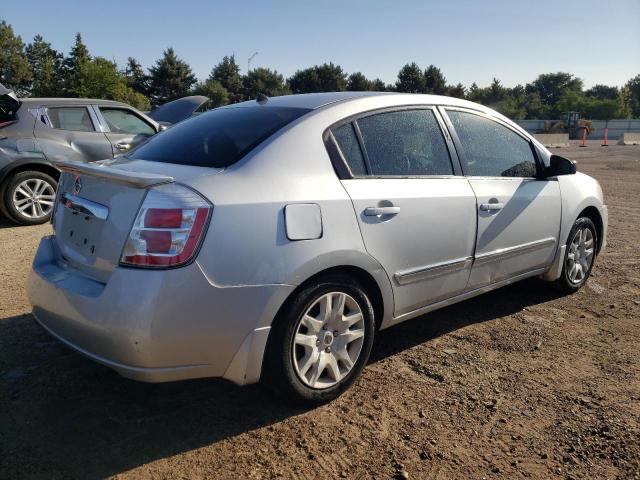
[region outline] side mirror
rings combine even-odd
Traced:
[[[545,176],[550,177],[575,174],[577,170],[576,162],[560,156],[555,154],[550,157],[550,166],[545,168]]]

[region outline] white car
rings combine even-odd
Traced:
[[[212,376],[247,385],[262,378],[289,397],[312,402],[328,401],[346,390],[366,365],[376,331],[530,276],[542,276],[570,293],[580,288],[588,279],[596,256],[606,244],[607,212],[598,181],[576,171],[575,163],[553,154],[513,122],[486,107],[463,100],[438,96],[361,92],[341,92],[265,98],[217,109],[180,123],[154,137],[125,156],[97,165],[70,163],[57,165],[63,171],[53,219],[55,235],[42,239],[27,286],[35,317],[49,332],[77,350],[129,377],[148,382]]]

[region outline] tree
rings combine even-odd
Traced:
[[[526,87],[528,93],[535,92],[539,94],[541,101],[544,105],[552,106],[559,102],[562,96],[569,92],[582,92],[583,81],[569,73],[559,72],[558,73],[540,74],[537,79]]]
[[[400,70],[398,74],[398,79],[396,83],[396,89],[398,92],[413,93],[424,93],[426,90],[426,83],[424,75],[419,66],[415,62],[413,63],[404,65]]]
[[[634,118],[640,118],[640,74],[629,80],[626,84],[624,88],[626,88],[629,96],[629,103],[628,103],[631,113]]]
[[[493,105],[498,103],[506,99],[507,95],[507,91],[501,84],[500,80],[494,77],[490,86],[487,90],[485,95],[484,102],[489,105]]]
[[[466,95],[466,90],[463,84],[461,83],[456,84],[458,85],[447,87],[447,95],[451,96],[452,97],[464,99]]]
[[[283,76],[276,71],[265,68],[257,68],[248,72],[243,78],[243,92],[246,99],[255,99],[259,92],[270,97],[284,95],[291,93],[285,81]]]
[[[24,44],[20,36],[15,35],[11,26],[3,20],[0,23],[0,83],[6,87],[15,90],[18,95],[26,94],[32,77],[30,66],[24,50]]]
[[[144,110],[149,109],[150,105],[148,99],[143,95],[135,91],[128,86],[126,80],[118,70],[117,64],[102,57],[96,57],[86,63],[83,69],[83,84],[87,97],[92,98],[98,98],[121,101],[128,103],[137,108]]]
[[[289,87],[293,93],[329,92],[332,91],[345,91],[347,83],[346,75],[340,66],[329,63],[297,71],[287,81]]]
[[[87,97],[86,88],[84,82],[85,71],[86,65],[90,62],[91,57],[86,46],[82,41],[81,33],[77,33],[74,45],[71,50],[67,58],[65,58],[63,63],[64,79],[64,92],[66,96]]]
[[[149,90],[149,76],[145,74],[141,64],[133,57],[128,57],[126,66],[122,72],[122,74],[128,86],[134,91],[143,95],[147,95]]]
[[[177,57],[172,47],[163,52],[163,57],[157,60],[155,65],[149,69],[150,75],[150,95],[152,103],[156,106],[182,97],[188,95],[191,88],[197,80],[190,67],[186,62]]]
[[[42,36],[36,35],[33,40],[26,48],[26,54],[32,73],[32,82],[30,90],[31,95],[37,97],[52,97],[61,96],[63,87],[62,76],[62,61],[63,55],[51,47],[50,43],[44,41]]]
[[[485,91],[478,86],[474,81],[469,89],[467,96],[467,99],[474,102],[481,103],[484,101],[485,95]]]
[[[208,79],[217,81],[227,90],[230,103],[236,103],[244,100],[242,89],[243,88],[239,65],[235,62],[235,55],[223,57],[222,61],[213,68]]]
[[[589,97],[593,97],[604,100],[617,100],[619,92],[617,87],[612,87],[598,84],[589,89],[584,94]]]
[[[424,73],[425,83],[425,92],[439,95],[443,95],[447,93],[446,79],[440,69],[433,65],[429,65]]]
[[[371,90],[376,91],[387,91],[391,89],[379,78],[374,79],[372,82]]]
[[[373,90],[374,85],[371,81],[367,79],[365,75],[360,72],[355,72],[348,76],[346,87],[347,91],[368,91]]]
[[[618,108],[619,106],[618,115],[622,118],[632,118],[632,96],[631,89],[627,86],[625,86],[620,89],[618,101]]]
[[[210,78],[203,82],[197,83],[192,94],[206,96],[210,98],[208,105],[211,108],[215,108],[229,104],[229,94],[222,84],[216,80]]]

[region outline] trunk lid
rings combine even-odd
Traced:
[[[54,215],[52,220],[56,243],[66,264],[93,279],[103,283],[107,282],[112,272],[119,264],[123,249],[136,216],[148,190],[153,187],[203,175],[207,169],[210,175],[216,170],[165,164],[143,161],[131,161],[121,158],[88,164],[73,162],[64,162],[55,164],[62,172],[59,184]]]

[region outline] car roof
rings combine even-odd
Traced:
[[[349,92],[344,91],[342,92],[329,92],[286,95],[274,97],[269,97],[266,103],[252,100],[230,105],[222,108],[247,107],[262,105],[282,107],[299,108],[314,110],[333,104],[340,103],[344,103],[360,99],[373,97],[392,96],[398,100],[398,104],[408,104],[412,103],[421,104],[444,105],[465,107],[483,111],[488,110],[484,106],[465,100],[453,97],[439,95],[423,94],[412,94],[396,92],[384,92],[362,91]]]
[[[48,105],[65,106],[94,105],[114,106],[125,107],[131,107],[124,103],[118,101],[98,99],[74,98],[20,98],[21,102],[26,105]]]

